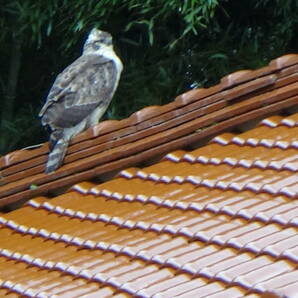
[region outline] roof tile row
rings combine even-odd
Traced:
[[[6,214],[0,214],[0,295],[7,297],[27,296],[32,297],[114,297],[119,298],[132,297],[238,297],[257,298],[296,297],[298,290],[298,235],[297,231],[298,219],[297,135],[298,113],[287,117],[273,116],[264,120],[255,128],[238,135],[227,133],[217,136],[206,146],[188,152],[181,149],[181,144],[193,143],[198,132],[193,132],[175,140],[177,147],[173,146],[171,128],[167,128],[160,139],[154,135],[143,140],[144,144],[165,138],[164,149],[168,143],[171,152],[159,162],[145,168],[126,168],[115,178],[100,184],[87,181],[76,184],[66,192],[50,200],[46,197],[37,197],[28,201],[24,207]],[[236,88],[248,101],[255,96],[264,103],[274,99],[271,92],[277,92],[293,72],[297,70],[297,56],[291,55],[276,60],[261,70],[239,72],[223,79],[219,85],[202,91],[193,91],[177,98],[175,104],[185,105],[185,110],[201,96],[219,96],[219,92],[230,92]],[[112,163],[95,166],[91,175],[89,170],[84,171],[64,177],[66,169],[75,168],[74,164],[95,163],[104,156],[99,153],[80,161],[70,162],[54,175],[56,181],[46,180],[46,175],[40,174],[42,193],[71,181],[84,177],[88,179],[99,172],[100,167],[110,168]],[[25,197],[35,193],[24,189],[26,183],[34,183],[34,176],[17,181],[13,167],[21,166],[29,155],[20,153],[15,155],[3,168],[10,182],[1,187],[6,193],[2,200]],[[98,125],[113,133],[128,128],[137,132],[136,125],[158,116],[160,111],[172,111],[173,104],[160,108],[152,108],[135,114],[128,120]],[[123,147],[130,151],[131,156],[121,166],[134,165],[134,154],[148,157],[153,155],[135,152],[142,149],[141,141],[129,144],[123,139],[123,146],[113,148],[109,152],[117,152]],[[297,105],[296,95],[288,85],[281,94],[294,95],[279,102],[281,108],[288,100]],[[84,140],[89,131],[74,140],[73,146],[79,145],[78,138],[86,146],[99,138]],[[203,116],[176,126],[178,132],[207,116]],[[252,80],[257,77],[257,84],[269,84],[269,89],[256,87]],[[30,152],[36,157],[43,157],[42,148]],[[245,88],[256,88],[250,98],[246,93]],[[278,78],[279,88],[272,81],[272,71]],[[228,119],[229,124],[222,121],[220,125],[231,125],[236,119]],[[262,115],[253,110],[250,118]],[[241,108],[247,102],[236,100]],[[118,170],[121,159],[114,161]],[[146,135],[150,127],[142,126]],[[153,144],[151,150],[161,150]],[[271,78],[264,78],[268,73]]]
[[[122,171],[117,178],[100,185],[84,182],[76,185],[68,192],[50,201],[42,197],[29,201],[26,207],[1,216],[0,244],[2,248],[0,254],[5,264],[14,260],[18,266],[5,266],[10,273],[3,270],[2,276],[8,274],[12,280],[3,282],[2,287],[16,292],[40,294],[44,292],[58,295],[104,295],[109,296],[138,295],[144,297],[170,297],[174,295],[181,297],[193,295],[197,297],[224,297],[229,294],[233,297],[240,297],[252,293],[264,293],[273,289],[287,293],[297,289],[298,238],[297,229],[298,208],[295,195],[281,195],[282,183],[277,184],[275,192],[267,192],[265,187],[237,190],[218,187],[219,182],[229,178],[231,183],[239,180],[239,169],[245,169],[242,179],[255,180],[257,170],[260,186],[268,185],[283,175],[294,182],[297,192],[297,178],[294,170],[268,169],[270,162],[264,168],[254,167],[248,168],[238,163],[231,165],[218,162],[210,164],[200,157],[209,153],[208,159],[216,159],[216,154],[228,157],[232,151],[226,149],[230,146],[238,146],[239,159],[244,155],[247,159],[255,158],[254,145],[221,144],[222,137],[216,137],[211,144],[188,153],[181,151],[168,154],[162,162],[141,170],[134,168]],[[258,145],[264,151],[261,156],[269,160],[274,156],[281,161],[282,167],[293,159],[295,149],[281,149]],[[271,134],[270,130],[276,130],[276,125],[266,125],[273,122],[267,119],[256,129],[238,136],[238,137],[257,135],[254,130],[261,130],[265,138]],[[214,182],[203,185],[192,182],[205,180]],[[289,130],[294,131],[296,126],[290,125]],[[31,282],[24,286],[29,277]],[[197,178],[186,180],[187,176]],[[289,122],[280,119],[279,123]]]
[[[48,151],[47,144],[43,144],[40,148],[16,151],[5,156],[0,159],[1,178],[0,183],[0,206],[29,198],[35,195],[40,195],[77,182],[90,179],[113,172],[181,148],[205,138],[215,135],[236,125],[277,111],[285,108],[295,106],[298,101],[298,55],[287,55],[271,62],[269,66],[253,71],[242,71],[231,74],[221,80],[220,84],[207,89],[198,89],[190,91],[177,97],[175,101],[163,106],[155,106],[149,107],[135,113],[128,118],[120,121],[105,121],[74,138],[65,159],[65,166],[49,176],[43,173],[46,156]],[[273,144],[271,139],[261,141],[267,146],[275,146],[279,148],[297,147],[297,139],[287,139],[287,127],[279,127],[273,133],[285,134],[284,139],[278,140]],[[256,145],[256,139],[247,140],[248,144]],[[236,137],[235,142],[244,142]]]

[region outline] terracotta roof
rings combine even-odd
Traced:
[[[88,180],[102,176],[106,177],[108,173],[115,173],[122,169],[163,155],[174,150],[180,149],[207,137],[214,136],[248,120],[265,117],[283,109],[297,105],[298,99],[298,55],[286,55],[271,62],[268,66],[254,71],[248,70],[237,72],[224,77],[218,85],[207,89],[195,89],[179,96],[171,103],[161,106],[152,106],[135,113],[128,118],[120,121],[106,121],[79,135],[72,142],[65,160],[65,165],[53,174],[48,175],[44,174],[44,167],[48,151],[48,145],[44,144],[39,148],[31,150],[19,150],[0,158],[0,207],[10,203],[26,200],[38,195],[43,195],[74,184],[83,180]]]
[[[298,167],[298,113],[285,118],[274,116],[262,121],[257,127],[241,134],[225,133],[216,137],[206,146],[189,152],[180,150],[169,153],[162,161],[145,168],[129,168],[120,172],[117,178],[101,184],[82,182],[75,185],[67,192],[50,200],[45,197],[38,197],[29,201],[23,208],[0,216],[0,294],[15,298],[19,294],[34,297],[106,297],[215,297],[296,297],[298,290],[298,235],[297,231],[298,207],[297,203],[298,185],[297,171]]]
[[[1,205],[30,198],[23,208],[7,213],[0,213],[0,296],[11,297],[116,297],[206,297],[210,298],[233,297],[297,297],[298,289],[298,204],[298,114],[292,109],[298,105],[298,55],[288,55],[275,60],[267,67],[253,71],[243,71],[227,76],[215,87],[190,91],[178,97],[173,103],[159,107],[149,107],[124,120],[104,122],[76,138],[69,150],[65,165],[55,173],[48,176],[42,173],[47,152],[47,143],[38,149],[17,151],[2,158],[0,163],[2,168]],[[260,122],[257,126],[242,133],[235,134],[225,131],[235,125],[276,113]],[[91,179],[124,168],[115,178],[102,183]],[[169,151],[162,160],[146,167],[137,168],[137,163],[160,156]],[[45,193],[78,182],[67,191],[50,199]],[[214,136],[207,145],[191,150],[182,149],[189,145],[196,147],[197,141],[210,136]],[[278,116],[277,112],[288,107],[289,116]]]

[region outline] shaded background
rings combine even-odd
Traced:
[[[47,140],[49,134],[42,128],[37,115],[57,74],[79,56],[85,39],[89,31],[95,26],[112,34],[114,39],[115,49],[124,64],[124,69],[118,90],[106,114],[104,119],[121,119],[146,106],[167,103],[183,92],[196,87],[207,87],[218,82],[221,77],[236,70],[261,67],[280,55],[293,52],[297,54],[298,44],[297,34],[298,14],[298,0],[252,0],[248,1],[230,0],[169,0],[165,1],[153,0],[46,0],[0,0],[0,108],[0,155],[23,147],[40,143]]]

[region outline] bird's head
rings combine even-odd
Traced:
[[[88,36],[88,37],[84,45],[83,52],[85,54],[96,54],[100,55],[104,54],[104,52],[108,51],[113,50],[112,37],[108,32],[105,32],[95,28],[93,29],[92,29]]]

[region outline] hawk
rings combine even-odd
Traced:
[[[50,151],[47,162],[45,172],[49,173],[57,169],[62,163],[69,143],[71,138],[90,127],[96,124],[105,112],[116,90],[123,67],[122,63],[113,50],[112,37],[109,33],[97,29],[93,29],[90,33],[84,45],[82,55],[58,75],[53,85],[48,94],[47,99],[39,114],[43,126],[48,126],[51,130],[49,145]]]

